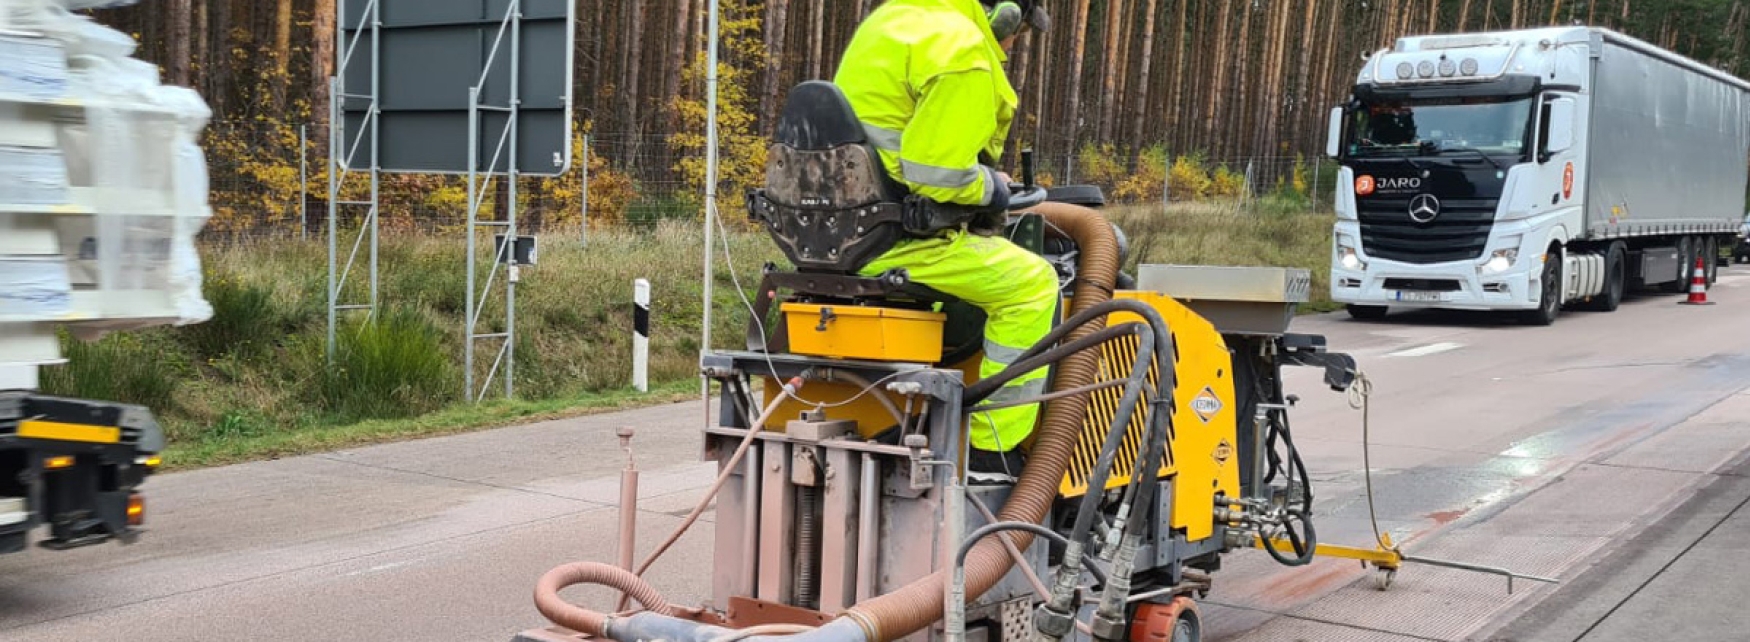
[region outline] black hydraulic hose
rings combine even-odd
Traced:
[[[972,406],[987,399],[1008,383],[1022,376],[1087,349],[1122,337],[1134,331],[1128,327],[1132,323],[1104,329],[1071,342],[1017,361],[998,373],[980,380],[965,390],[962,401],[963,406]]]
[[[1079,541],[1092,529],[1094,517],[1098,510],[1100,496],[1104,494],[1105,484],[1146,383],[1147,370],[1154,350],[1154,335],[1143,331],[1141,324],[1128,324],[1120,327],[1133,327],[1138,336],[1138,349],[1124,393],[1117,407],[1115,418],[1103,439],[1100,453],[1086,481],[1086,486],[1070,536]]]
[[[977,542],[997,532],[1012,530],[1024,530],[1053,541],[1058,544],[1067,545],[1069,540],[1065,536],[1041,525],[1022,522],[1011,522],[988,524],[975,530],[966,537],[960,545],[955,558],[956,567],[963,566],[966,557]],[[1092,556],[1086,554],[1082,557],[1085,569],[1098,582],[1105,583],[1107,579],[1105,574],[1098,569]]]
[[[1032,358],[1047,350],[1077,328],[1094,320],[1108,315],[1114,312],[1127,311],[1138,314],[1147,320],[1158,321],[1160,318],[1157,311],[1139,301],[1126,299],[1114,299],[1099,303],[1067,319],[1055,327],[1016,359],[1016,363],[1005,370],[1016,370],[1020,362]],[[1157,340],[1165,338],[1164,321],[1156,330]],[[976,383],[968,390],[969,394],[980,385]],[[1017,371],[1025,374],[1038,367]],[[1157,349],[1161,346],[1157,343]]]
[[[1315,557],[1317,536],[1312,517],[1313,494],[1310,483],[1310,476],[1293,440],[1285,410],[1269,414],[1268,433],[1261,447],[1265,448],[1269,467],[1264,478],[1267,483],[1274,480],[1277,473],[1281,473],[1290,492],[1298,484],[1303,491],[1298,508],[1292,506],[1286,507],[1283,531],[1293,555],[1292,557],[1279,550],[1271,537],[1260,537],[1263,547],[1276,562],[1285,566],[1294,567],[1308,565]],[[1279,400],[1283,398],[1280,376],[1272,381],[1256,375],[1253,388],[1268,399]],[[1277,451],[1278,439],[1282,442],[1283,453]],[[1294,526],[1294,522],[1300,522],[1299,531]]]
[[[993,411],[1014,407],[1052,401],[1065,398],[1077,396],[1112,388],[1128,385],[1129,381],[1125,379],[1113,379],[1094,384],[1015,400],[996,403],[988,403],[968,408],[968,414]]]

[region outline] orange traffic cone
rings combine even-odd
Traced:
[[[1707,287],[1704,258],[1699,256],[1696,261],[1688,296],[1687,300],[1679,303],[1686,305],[1713,305],[1707,300],[1706,291]]]

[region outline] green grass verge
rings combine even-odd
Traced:
[[[413,418],[381,419],[260,434],[230,434],[211,432],[170,444],[164,454],[164,471],[175,471],[321,452],[351,447],[452,434],[499,427],[602,413],[699,398],[697,379],[653,385],[647,394],[628,389],[596,393],[573,398],[494,400],[472,405],[458,404]]]

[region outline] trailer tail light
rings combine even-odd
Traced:
[[[58,470],[73,467],[77,460],[72,456],[57,456],[44,459],[43,470]]]
[[[126,512],[127,518],[127,524],[132,527],[138,527],[143,525],[145,513],[145,501],[142,494],[135,493],[129,496]]]

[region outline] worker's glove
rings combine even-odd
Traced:
[[[1003,180],[1002,175],[995,170],[985,166],[979,166],[988,185],[992,186],[992,196],[988,205],[977,208],[981,211],[992,211],[1006,214],[1011,198],[1011,193],[1007,181]]]

